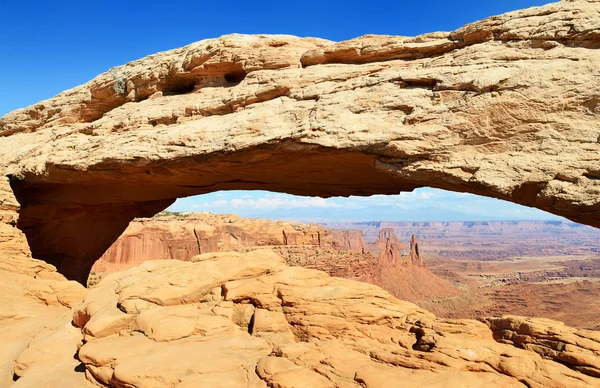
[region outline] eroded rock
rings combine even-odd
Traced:
[[[315,196],[392,194],[424,186],[490,196],[545,210],[588,225],[600,226],[600,175],[599,166],[600,69],[600,2],[579,0],[559,2],[486,19],[447,33],[435,33],[416,37],[368,36],[337,43],[317,39],[261,35],[229,35],[150,56],[116,68],[51,99],[11,113],[0,119],[0,172],[12,176],[12,186],[22,206],[19,227],[27,234],[33,254],[49,262],[70,278],[84,282],[93,262],[111,245],[134,217],[150,216],[169,205],[175,198],[226,189],[260,189]]]
[[[147,260],[173,259],[186,261],[199,254],[211,252],[242,250],[264,246],[311,246],[327,249],[337,249],[353,252],[364,252],[365,245],[361,231],[353,230],[330,230],[316,224],[306,224],[294,222],[276,221],[255,218],[249,219],[230,214],[222,215],[207,213],[185,213],[181,215],[160,215],[151,219],[137,219],[131,222],[125,231],[95,263],[92,272],[106,272],[138,265]]]
[[[282,258],[267,249],[242,254],[231,252],[195,256],[191,262],[171,261],[148,261],[138,267],[110,275],[102,281],[74,311],[74,321],[85,335],[78,356],[85,365],[87,379],[110,386],[210,386],[218,381],[219,386],[248,387],[397,387],[400,382],[417,386],[435,385],[469,387],[479,386],[592,387],[600,383],[592,366],[599,361],[596,351],[600,346],[600,337],[590,334],[581,339],[579,360],[587,356],[587,369],[564,361],[574,353],[567,347],[557,350],[557,356],[549,358],[530,347],[520,348],[493,340],[501,321],[516,322],[514,317],[492,320],[492,331],[486,324],[472,320],[452,320],[440,319],[413,304],[398,300],[379,288],[368,284],[331,277],[320,271],[286,266]],[[535,329],[528,330],[529,344],[544,343],[550,331],[566,342],[576,343],[576,335],[581,333],[554,321],[537,319]],[[513,323],[510,328],[518,332]]]

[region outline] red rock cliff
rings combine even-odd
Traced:
[[[418,242],[415,234],[413,234],[411,238],[410,247],[410,252],[408,260],[410,264],[411,264],[419,266],[424,266],[423,258],[421,256],[419,248],[419,244]]]
[[[356,252],[360,252],[364,253],[366,246],[363,235],[363,232],[359,230],[330,230],[330,237],[326,242],[335,248],[340,250]]]
[[[259,219],[247,219],[232,215],[219,215],[208,213],[190,213],[179,216],[162,216],[151,219],[139,219],[132,222],[121,236],[103,255],[94,265],[93,270],[101,272],[133,266],[148,260],[174,259],[186,261],[195,255],[210,252],[237,250],[244,248],[262,246],[309,246],[329,247],[344,251],[363,252],[365,246],[362,231],[350,230],[330,230],[318,225]]]

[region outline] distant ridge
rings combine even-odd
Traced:
[[[281,219],[306,222],[320,222],[343,221],[363,222],[384,221],[435,222],[475,222],[496,221],[537,221],[570,222],[560,217],[547,213],[547,218],[542,218],[535,220],[531,220],[529,214],[522,218],[516,213],[501,217],[482,214],[474,214],[432,207],[426,207],[407,209],[396,206],[374,206],[363,208],[352,209],[344,208],[335,208],[301,207],[289,209],[279,209],[256,215],[269,219]]]

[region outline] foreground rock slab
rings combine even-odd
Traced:
[[[84,282],[94,261],[115,241],[134,217],[148,217],[167,207],[175,198],[227,189],[259,189],[313,196],[392,194],[425,186],[484,195],[542,209],[582,223],[600,227],[600,12],[600,1],[567,0],[478,21],[449,33],[433,33],[415,37],[366,36],[339,43],[318,39],[276,35],[230,35],[163,52],[111,69],[86,84],[0,118],[0,174],[9,175],[22,209],[18,226],[27,234],[34,257],[42,257],[68,277]]]
[[[71,308],[76,305],[85,297],[87,290],[77,282],[68,281],[51,266],[42,261],[32,259],[28,257],[18,257],[6,255],[0,250],[0,387],[14,386],[19,387],[42,387],[91,386],[75,369],[80,363],[75,356],[78,343],[81,339],[81,332],[71,324],[72,315]]]
[[[413,304],[398,300],[379,288],[368,284],[331,277],[320,271],[287,266],[282,258],[268,249],[245,253],[212,253],[196,256],[189,262],[171,260],[149,261],[127,271],[110,274],[97,285],[74,311],[73,321],[81,330],[83,341],[78,353],[88,379],[96,384],[109,386],[164,387],[296,387],[398,387],[400,383],[410,386],[479,387],[598,387],[597,371],[600,337],[595,333],[566,327],[555,321],[510,317],[488,321],[492,328],[479,321],[440,319]],[[517,331],[526,323],[532,329],[527,332],[530,344],[544,344],[548,332],[572,344],[548,354],[498,338],[499,326]],[[564,362],[568,357],[586,359],[585,369],[579,364]]]

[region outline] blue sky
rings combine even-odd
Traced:
[[[306,197],[263,191],[228,191],[212,193],[199,196],[179,199],[168,210],[175,211],[207,211],[215,213],[231,213],[246,217],[261,217],[273,219],[283,219],[305,221],[401,221],[470,221],[493,220],[556,220],[561,218],[536,209],[517,205],[508,202],[466,193],[458,193],[429,188],[422,188],[409,192],[404,192],[397,195],[377,195],[369,197],[330,198]]]
[[[366,2],[348,0],[258,1],[199,2],[179,1],[24,1],[8,0],[0,3],[0,117],[17,108],[30,105],[85,82],[110,68],[153,53],[185,45],[195,41],[231,33],[282,33],[303,36],[313,36],[334,40],[343,40],[366,34],[414,35],[434,31],[450,31],[470,22],[512,10],[545,4],[549,1],[524,0],[483,1],[479,0],[433,1],[395,1],[373,0]],[[172,210],[203,210],[259,215],[266,212],[283,214],[285,209],[304,209],[303,214],[309,214],[308,208],[338,214],[334,209],[347,208],[349,217],[352,210],[388,206],[400,209],[409,204],[413,208],[448,210],[475,215],[480,211],[492,218],[517,219],[540,219],[553,217],[542,212],[490,199],[430,189],[420,189],[413,193],[405,193],[399,196],[340,199],[304,198],[264,192],[239,192],[215,193],[202,197],[179,200]]]

